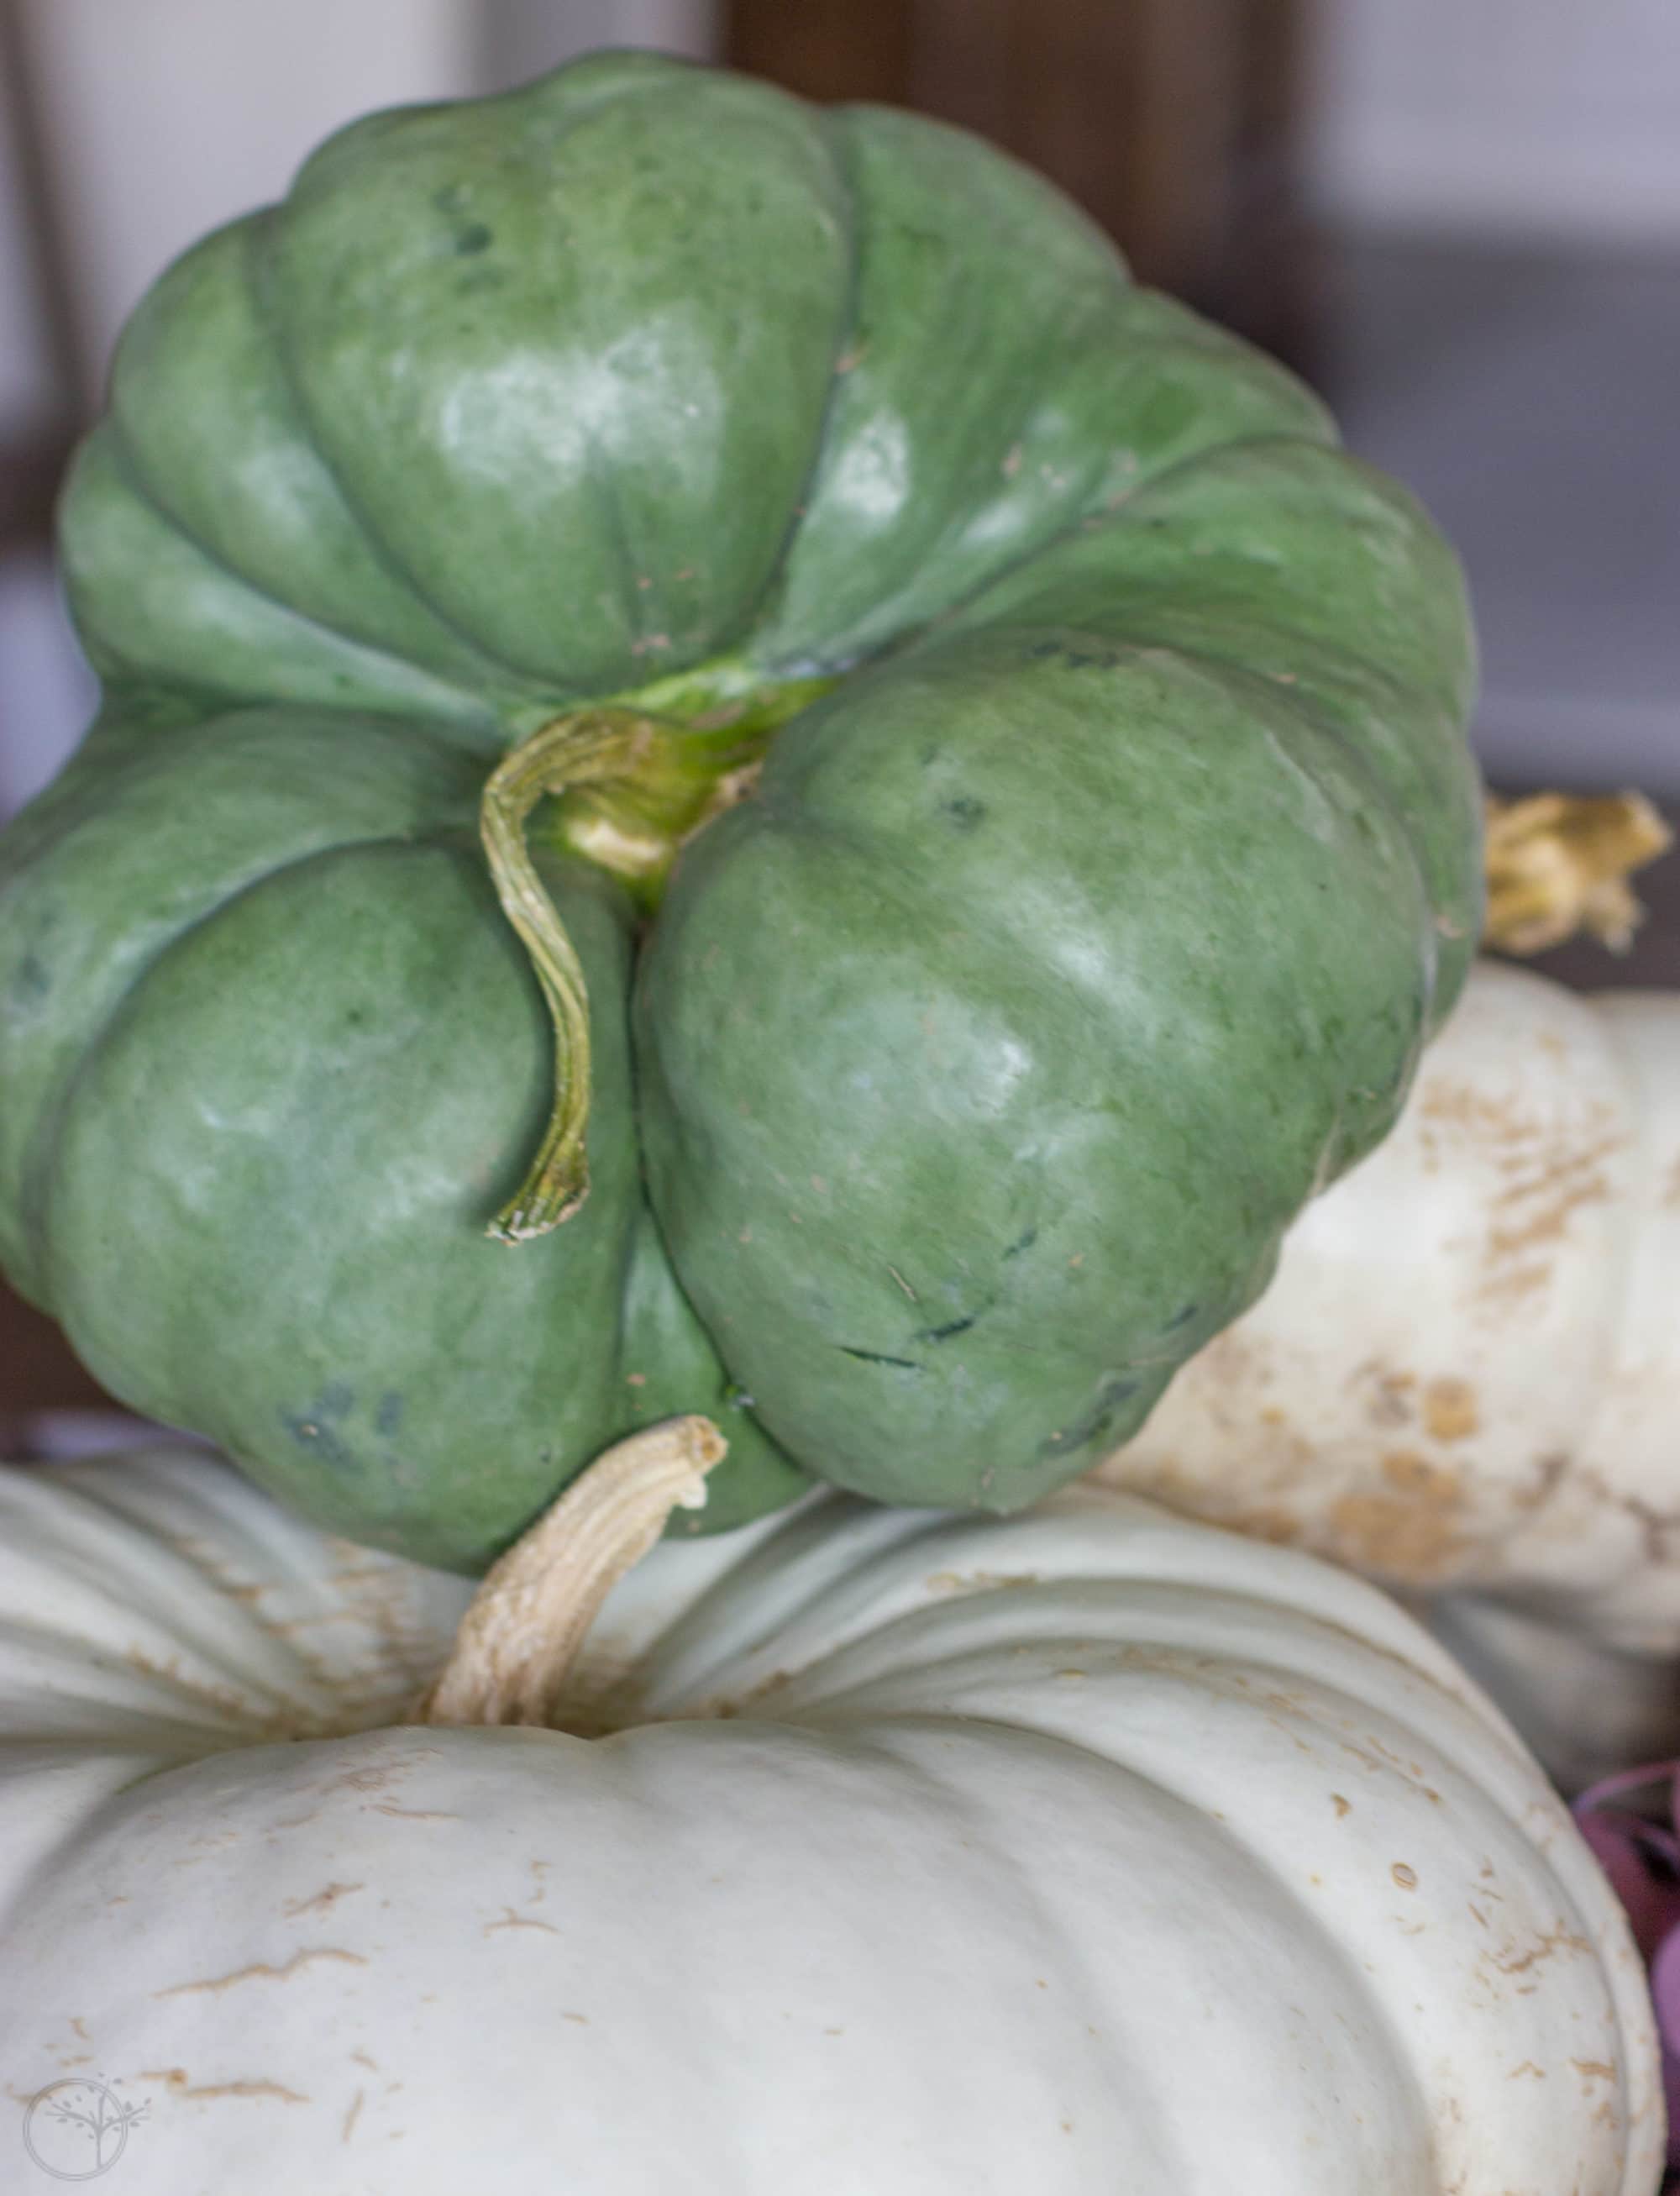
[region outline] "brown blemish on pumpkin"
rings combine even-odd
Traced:
[[[1295,1514],[1279,1505],[1236,1512],[1209,1522],[1218,1522],[1246,1537],[1282,1546],[1300,1545],[1304,1536],[1302,1523]]]
[[[1340,1793],[1332,1793],[1331,1796],[1338,1819],[1344,1818],[1352,1810],[1352,1802]]]
[[[1379,1426],[1396,1427],[1412,1423],[1415,1413],[1411,1393],[1417,1388],[1417,1376],[1412,1372],[1389,1370],[1378,1364],[1366,1364],[1354,1375],[1356,1381],[1370,1379],[1372,1390],[1365,1407],[1368,1421]]]
[[[336,1948],[318,1948],[302,1950],[283,1966],[276,1967],[265,1963],[254,1963],[223,1976],[181,1984],[153,1992],[153,1997],[159,2000],[199,1992],[217,1993],[243,1982],[258,1979],[284,1980],[305,1966],[324,1960],[361,1966],[369,1964],[364,1956]]]
[[[1241,1484],[1221,1482],[1186,1469],[1178,1457],[1128,1448],[1118,1452],[1089,1475],[1097,1482],[1147,1496],[1180,1512],[1275,1545],[1298,1546],[1311,1537],[1309,1528],[1281,1500],[1261,1503],[1244,1500]],[[1302,1484],[1310,1486],[1316,1471],[1316,1454],[1310,1443],[1292,1434],[1284,1435],[1289,1458],[1281,1468],[1292,1471]],[[1215,1401],[1214,1415],[1234,1432],[1238,1430],[1236,1418],[1221,1419]],[[1216,1341],[1203,1355],[1210,1357],[1221,1345]],[[1266,1461],[1276,1471],[1270,1448]],[[1221,1392],[1216,1386],[1209,1390],[1210,1399]]]
[[[1661,1511],[1637,1497],[1611,1486],[1599,1472],[1586,1471],[1579,1475],[1583,1489],[1610,1508],[1619,1511],[1640,1528],[1643,1557],[1653,1564],[1667,1564],[1677,1558],[1672,1538],[1680,1531],[1680,1512]]]
[[[371,2071],[378,2072],[377,2062],[364,2051],[358,2049],[349,2054],[353,2060],[364,2066]]]
[[[520,1916],[512,1907],[504,1908],[504,1918],[484,1925],[482,1933],[487,1935],[504,1929],[527,1929],[557,1934],[561,1933],[547,1922],[534,1918]]]
[[[589,2025],[589,2017],[578,2012],[568,2011],[563,2014],[563,2018],[577,2025]]]
[[[145,1679],[165,1685],[202,1708],[211,1709],[218,1719],[234,1723],[250,1732],[253,1743],[259,1737],[279,1739],[324,1736],[316,1720],[273,1709],[259,1713],[248,1697],[234,1686],[205,1683],[183,1675],[177,1656],[159,1661],[136,1644],[124,1649],[123,1659],[129,1667]]]
[[[395,1778],[404,1774],[410,1765],[401,1762],[384,1764],[372,1764],[339,1771],[313,1789],[321,1794],[329,1795],[344,1789],[360,1791],[382,1790]]]
[[[329,1910],[341,1898],[366,1888],[362,1883],[348,1884],[332,1882],[312,1897],[287,1901],[282,1910],[285,1918],[297,1918],[306,1914]]]
[[[1553,1286],[1553,1274],[1557,1271],[1550,1258],[1540,1258],[1531,1265],[1516,1265],[1507,1274],[1495,1274],[1483,1281],[1477,1293],[1484,1308],[1495,1303],[1505,1312],[1528,1296],[1535,1296]]]
[[[1462,1474],[1410,1451],[1394,1451],[1381,1459],[1382,1476],[1392,1491],[1343,1494],[1331,1507],[1328,1520],[1332,1549],[1340,1560],[1420,1584],[1450,1573],[1464,1551],[1464,1513],[1466,1505]]]
[[[1416,1870],[1409,1864],[1400,1861],[1391,1865],[1390,1872],[1391,1877],[1396,1887],[1407,1891],[1415,1891],[1418,1885],[1418,1879]]]
[[[1518,1507],[1527,1514],[1540,1509],[1550,1500],[1570,1468],[1572,1460],[1567,1453],[1553,1452],[1536,1459],[1534,1482],[1531,1487],[1518,1493],[1515,1498]]]
[[[1482,1140],[1495,1145],[1529,1141],[1539,1132],[1538,1124],[1521,1113],[1511,1101],[1491,1096],[1473,1084],[1455,1084],[1438,1075],[1425,1075],[1421,1082],[1414,1110],[1417,1118],[1472,1132]]]
[[[1603,1164],[1622,1147],[1625,1139],[1617,1135],[1581,1149],[1562,1151],[1543,1161],[1539,1174],[1513,1182],[1494,1199],[1495,1208],[1525,1207],[1539,1203],[1539,1208],[1512,1222],[1497,1222],[1490,1228],[1487,1249],[1488,1260],[1503,1260],[1562,1239],[1574,1212],[1585,1205],[1607,1201],[1612,1194],[1611,1185],[1602,1170]]]
[[[1527,1255],[1563,1240],[1577,1210],[1608,1199],[1614,1193],[1604,1166],[1625,1147],[1614,1107],[1601,1101],[1574,1122],[1548,1119],[1524,1110],[1516,1099],[1492,1097],[1472,1086],[1427,1078],[1420,1087],[1414,1118],[1458,1134],[1467,1143],[1489,1155],[1506,1180],[1487,1240],[1479,1297],[1499,1309],[1545,1286],[1551,1277],[1551,1263]]]
[[[462,1818],[458,1813],[444,1811],[407,1810],[387,1801],[372,1803],[370,1811],[389,1817],[404,1819],[434,1821],[438,1820],[459,1820]]]
[[[1587,2079],[1615,2080],[1618,2077],[1618,2070],[1613,2064],[1572,2058],[1570,2063]]]
[[[1467,1381],[1455,1378],[1442,1378],[1431,1381],[1423,1391],[1423,1425],[1429,1437],[1447,1444],[1467,1438],[1481,1430],[1480,1412],[1475,1391]]]
[[[186,2070],[176,2068],[141,2071],[136,2079],[165,2083],[172,2095],[183,2100],[200,2100],[225,2097],[248,2098],[270,2097],[290,2103],[309,2103],[310,2098],[274,2081],[264,2079],[242,2079],[219,2084],[193,2086]]]
[[[1595,1949],[1588,1939],[1562,1928],[1545,1933],[1526,1952],[1517,1956],[1487,1950],[1477,1956],[1492,1966],[1504,1977],[1518,1975],[1566,1950],[1591,1955]]]
[[[81,2016],[73,2016],[70,2018],[69,2026],[79,2038],[84,2041],[92,2040]]]
[[[346,2144],[349,2141],[357,2119],[362,2108],[366,2092],[359,2088],[345,2116],[341,2132],[341,2141]]]
[[[1526,2060],[1510,2072],[1508,2078],[1512,2080],[1527,2076],[1535,2078],[1545,2078],[1544,2070],[1532,2060]]]

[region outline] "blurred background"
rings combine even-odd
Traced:
[[[56,596],[50,553],[51,503],[67,450],[96,405],[113,336],[161,265],[203,230],[277,194],[323,134],[367,107],[497,88],[603,43],[732,61],[819,98],[870,98],[921,107],[988,134],[1054,176],[1113,232],[1140,272],[1281,353],[1331,398],[1354,448],[1405,478],[1430,506],[1468,560],[1483,637],[1486,685],[1476,737],[1487,772],[1502,787],[1641,785],[1673,809],[1680,797],[1680,9],[1672,0],[0,0],[0,820],[48,779],[81,732],[93,697]],[[1680,857],[1657,870],[1634,980],[1680,984]],[[42,1352],[40,1380],[61,1401],[67,1360],[14,1304],[6,1333],[14,1394],[32,1386],[18,1353]],[[1602,984],[1620,974],[1597,955],[1585,974]]]
[[[737,62],[817,97],[879,99],[923,107],[990,134],[1058,178],[1114,232],[1140,271],[1280,352],[1330,396],[1354,446],[1421,493],[1468,558],[1485,646],[1486,688],[1477,737],[1490,774],[1504,784],[1642,785],[1680,799],[1680,7],[1672,0],[0,0],[0,817],[50,776],[84,722],[91,694],[58,606],[49,556],[51,500],[66,447],[96,402],[113,337],[164,262],[204,229],[281,191],[293,166],[326,130],[366,107],[500,86],[599,43],[642,44]]]

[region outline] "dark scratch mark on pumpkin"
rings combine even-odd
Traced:
[[[1137,1392],[1141,1384],[1136,1378],[1114,1377],[1104,1382],[1091,1408],[1073,1424],[1052,1433],[1040,1446],[1037,1453],[1041,1457],[1069,1455],[1090,1446],[1109,1432],[1122,1405]]]
[[[850,1345],[837,1345],[844,1354],[861,1361],[920,1372],[924,1368],[915,1361]]]
[[[977,1315],[966,1315],[938,1326],[920,1331],[913,1338],[916,1342],[938,1344],[973,1329],[977,1322]]]

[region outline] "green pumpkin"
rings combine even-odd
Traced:
[[[1175,1369],[1262,1289],[1291,1216],[1391,1125],[1424,1038],[1455,997],[1478,925],[1478,802],[1464,739],[1473,654],[1457,564],[1409,498],[1341,453],[1317,401],[1274,365],[1129,279],[1108,244],[1048,186],[961,133],[877,108],[821,112],[739,78],[615,54],[498,99],[372,117],[319,151],[285,203],[214,234],[165,274],[134,319],[65,504],[61,543],[75,615],[108,701],[79,755],[0,846],[0,1256],[110,1387],[144,1413],[205,1432],[313,1519],[434,1563],[479,1567],[608,1442],[677,1411],[712,1413],[731,1443],[698,1528],[728,1526],[788,1500],[812,1474],[890,1501],[1013,1508],[1085,1468],[1138,1426]]]

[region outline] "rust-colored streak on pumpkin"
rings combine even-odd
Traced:
[[[183,2100],[204,2100],[228,2097],[243,2099],[268,2098],[292,2104],[310,2102],[309,2097],[267,2078],[246,2078],[216,2084],[193,2086],[186,2070],[177,2067],[141,2072],[138,2080],[164,2083],[172,2095]]]
[[[1514,1220],[1496,1220],[1489,1233],[1489,1257],[1507,1257],[1562,1238],[1574,1212],[1583,1205],[1606,1201],[1613,1193],[1602,1165],[1622,1147],[1622,1137],[1608,1136],[1582,1148],[1562,1147],[1543,1156],[1539,1172],[1514,1182],[1496,1199],[1496,1211],[1516,1209],[1521,1216]]]
[[[1527,1141],[1539,1133],[1537,1124],[1507,1099],[1493,1096],[1470,1084],[1455,1083],[1442,1077],[1429,1077],[1420,1087],[1416,1109],[1419,1119],[1468,1132],[1478,1140],[1495,1145]]]
[[[1331,1505],[1329,1518],[1331,1546],[1342,1561],[1420,1585],[1452,1575],[1466,1550],[1464,1517],[1466,1502],[1462,1474],[1455,1468],[1438,1465],[1412,1451],[1394,1451],[1383,1458],[1380,1470],[1390,1490],[1346,1494]]]
[[[1430,1382],[1423,1391],[1423,1425],[1430,1438],[1447,1444],[1469,1437],[1481,1430],[1481,1417],[1476,1392],[1468,1382],[1458,1378],[1441,1378]]]
[[[154,1998],[164,1999],[197,1992],[218,1993],[250,1980],[284,1980],[316,1962],[329,1961],[364,1967],[368,1963],[364,1956],[339,1948],[314,1948],[300,1951],[281,1967],[258,1962],[222,1976],[182,1983],[152,1993]]]
[[[1504,1181],[1492,1202],[1474,1302],[1481,1311],[1508,1318],[1520,1303],[1551,1286],[1554,1276],[1553,1252],[1568,1239],[1578,1212],[1609,1201],[1616,1193],[1608,1170],[1625,1145],[1612,1108],[1601,1101],[1582,1119],[1562,1124],[1534,1117],[1515,1098],[1490,1095],[1468,1085],[1437,1079],[1425,1084],[1420,1094],[1417,1114],[1485,1155]]]

